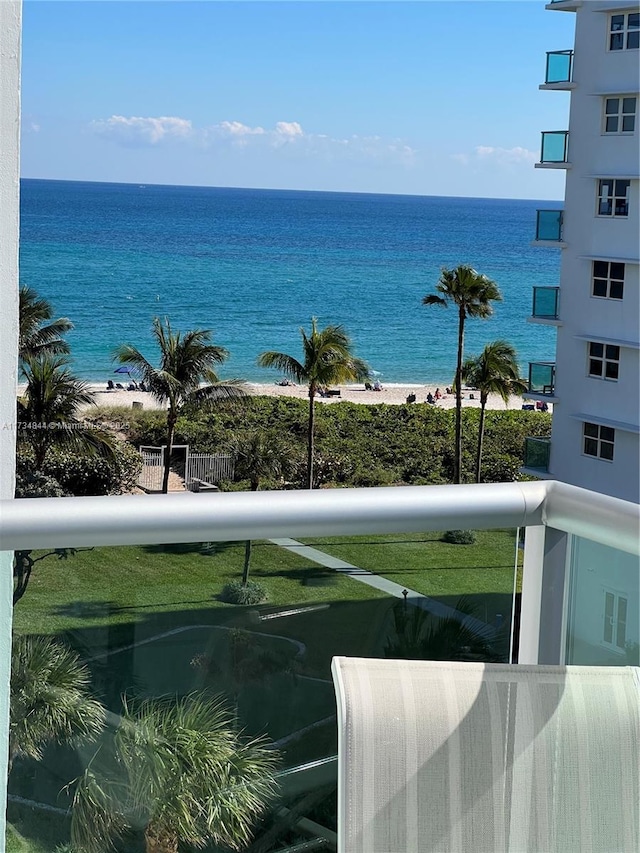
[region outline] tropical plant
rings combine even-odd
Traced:
[[[23,368],[27,382],[23,396],[18,398],[17,417],[19,430],[18,443],[31,449],[35,470],[42,470],[47,453],[52,447],[79,455],[99,455],[109,459],[113,458],[113,439],[107,431],[97,426],[86,423],[77,417],[78,407],[94,403],[94,396],[86,383],[79,379],[70,371],[68,360],[62,356],[41,355],[24,361]]]
[[[243,741],[220,701],[193,694],[179,699],[147,700],[135,708],[125,701],[119,725],[104,742],[77,783],[73,801],[71,835],[72,844],[82,853],[102,853],[107,845],[130,830],[143,830],[147,853],[177,853],[180,844],[202,847],[209,842],[239,850],[250,841],[252,827],[274,793],[277,755],[262,739]]]
[[[462,372],[464,353],[464,338],[465,322],[467,318],[488,318],[493,312],[491,303],[503,299],[495,282],[465,264],[453,269],[442,268],[441,276],[436,286],[436,292],[423,297],[422,303],[426,305],[455,306],[458,311],[458,330],[457,363],[454,383],[456,396],[455,443],[454,466],[454,483],[462,483]]]
[[[285,472],[292,457],[292,449],[277,435],[273,431],[253,430],[238,435],[230,446],[236,462],[237,473],[249,480],[251,491],[259,491],[260,484],[263,479],[281,477]],[[242,584],[246,585],[249,577],[251,554],[251,540],[246,540]]]
[[[480,356],[467,358],[462,366],[461,380],[480,390],[480,415],[475,472],[476,482],[480,483],[485,423],[486,406],[489,393],[498,393],[506,404],[511,395],[520,394],[527,390],[527,382],[520,378],[516,352],[513,346],[502,339],[486,345]]]
[[[274,351],[263,352],[258,358],[258,364],[263,367],[277,369],[299,384],[307,384],[309,400],[307,438],[307,488],[313,488],[314,435],[314,402],[319,389],[332,385],[355,381],[366,381],[369,377],[369,366],[363,361],[352,354],[352,344],[342,325],[330,325],[318,330],[316,317],[311,319],[311,330],[309,334],[301,327],[300,331],[303,348],[303,360],[299,361],[291,355]]]
[[[61,743],[70,739],[92,740],[103,730],[105,716],[104,706],[89,694],[89,669],[80,660],[77,654],[57,641],[44,637],[16,636],[13,641],[10,692],[9,773],[17,757],[27,757],[38,760],[42,758],[44,746],[51,742]]]
[[[393,608],[394,633],[387,640],[384,651],[385,657],[391,659],[500,662],[501,657],[482,631],[478,630],[468,617],[474,617],[475,607],[465,596],[461,596],[454,605],[459,614],[446,617],[437,617],[422,608],[412,606],[403,601],[396,603]]]
[[[57,355],[69,353],[69,344],[61,338],[64,334],[73,329],[73,324],[66,318],[59,318],[53,321],[53,310],[51,304],[45,299],[39,296],[33,288],[23,285],[19,293],[19,355],[21,362],[28,359],[45,355]]]
[[[266,598],[266,591],[262,584],[255,581],[251,581],[243,577],[242,581],[233,581],[226,584],[223,588],[220,596],[223,601],[234,604],[243,605],[254,605],[263,602]],[[245,561],[245,574],[248,574],[248,563]]]
[[[166,428],[166,438],[162,492],[167,494],[175,425],[182,410],[187,404],[200,407],[217,401],[245,396],[241,381],[236,379],[223,381],[219,379],[214,369],[228,358],[229,353],[225,348],[211,343],[211,331],[197,329],[183,333],[173,332],[168,317],[162,323],[159,318],[154,318],[152,333],[160,352],[160,367],[154,367],[138,349],[128,344],[118,347],[114,352],[114,359],[121,364],[131,365],[154,397],[162,404],[167,404]]]

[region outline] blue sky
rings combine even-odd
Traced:
[[[568,93],[538,91],[544,75],[545,52],[573,46],[574,14],[544,10],[544,3],[526,0],[414,2],[189,2],[182,0],[163,2],[62,2],[25,0],[23,34],[23,118],[22,173],[25,177],[84,180],[539,199],[563,198],[564,173],[532,168],[539,154],[540,131],[567,128]]]

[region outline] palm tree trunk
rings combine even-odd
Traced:
[[[484,393],[481,393],[481,411],[480,415],[476,463],[476,483],[481,483],[481,467],[483,448],[483,442],[484,434],[487,397]]]
[[[162,494],[168,494],[168,485],[170,470],[171,459],[173,440],[177,416],[175,412],[170,409],[167,419],[167,435],[165,451],[164,468],[162,488]]]
[[[173,832],[162,827],[155,826],[151,823],[145,828],[145,847],[146,853],[178,853],[178,836]]]
[[[251,556],[252,540],[245,540],[245,551],[243,572],[242,581],[243,586],[248,583],[250,567]]]
[[[459,484],[462,482],[462,426],[461,422],[462,416],[462,369],[463,359],[465,310],[464,306],[459,306],[458,346],[456,374],[455,380],[456,394],[455,448],[454,461],[454,483]]]
[[[309,407],[308,430],[307,466],[307,489],[313,489],[313,467],[314,445],[314,401],[316,388],[314,383],[309,384]]]

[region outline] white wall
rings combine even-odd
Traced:
[[[19,124],[21,0],[0,0],[0,292],[0,499],[13,498],[15,482],[15,412],[17,367],[19,192]],[[8,743],[12,600],[12,554],[1,551],[0,556],[0,804],[0,853],[5,851],[5,818],[7,749]]]
[[[583,455],[582,424],[573,417],[584,412],[593,423],[620,422],[637,428],[640,420],[640,290],[639,243],[640,226],[639,163],[640,116],[637,112],[634,135],[603,134],[604,95],[635,95],[640,108],[639,50],[608,51],[609,16],[601,3],[583,3],[576,11],[574,67],[569,126],[569,148],[565,198],[564,237],[568,247],[563,250],[560,283],[560,317],[562,325],[558,327],[556,361],[556,402],[554,408],[550,471],[553,478],[636,502],[640,499],[639,435],[617,429],[613,463]],[[597,177],[616,176],[632,177],[628,218],[596,216]],[[627,259],[623,300],[599,299],[591,295],[592,256],[606,261]],[[619,378],[614,382],[588,376],[588,344],[581,336],[593,341],[623,341],[632,345],[621,348]],[[617,12],[639,6],[623,1],[608,5]]]

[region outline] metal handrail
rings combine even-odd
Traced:
[[[535,482],[270,492],[223,493],[24,499],[0,501],[0,550],[135,544],[161,544],[206,541],[231,541],[286,537],[358,535],[468,528],[486,529],[546,524],[631,553],[640,553],[640,506],[552,480]]]

